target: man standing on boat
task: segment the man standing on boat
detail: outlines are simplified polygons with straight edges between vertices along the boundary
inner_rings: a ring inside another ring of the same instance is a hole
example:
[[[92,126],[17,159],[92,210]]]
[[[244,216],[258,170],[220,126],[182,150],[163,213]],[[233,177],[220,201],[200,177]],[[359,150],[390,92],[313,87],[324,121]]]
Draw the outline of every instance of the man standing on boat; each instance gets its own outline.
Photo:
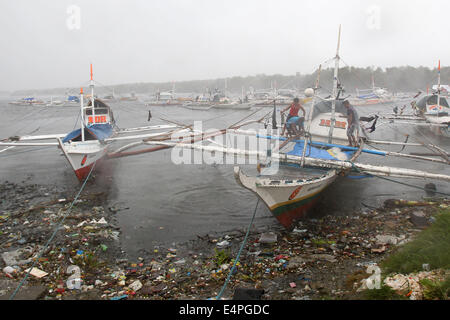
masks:
[[[355,107],[351,106],[348,100],[346,100],[342,103],[347,110],[347,118],[348,124],[347,131],[347,135],[349,143],[349,146],[358,146],[359,128],[359,118],[358,114],[354,108]],[[356,132],[356,137],[354,134],[355,130]]]
[[[289,109],[290,109],[288,117],[286,119],[285,124],[282,131],[281,135],[283,136],[286,129],[286,125],[291,117],[299,117],[298,114],[299,110],[301,109],[303,113],[303,118],[305,117],[306,113],[305,109],[303,107],[300,103],[299,98],[295,98],[292,104],[283,110],[281,110],[282,115],[283,114]]]

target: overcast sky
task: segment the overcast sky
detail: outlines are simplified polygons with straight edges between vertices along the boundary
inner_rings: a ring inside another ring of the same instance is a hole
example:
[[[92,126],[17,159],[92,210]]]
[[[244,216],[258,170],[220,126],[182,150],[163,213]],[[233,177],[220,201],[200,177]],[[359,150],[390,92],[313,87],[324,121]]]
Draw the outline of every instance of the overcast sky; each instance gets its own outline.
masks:
[[[0,90],[34,89],[78,86],[89,80],[89,63],[94,63],[94,78],[104,85],[135,82],[158,82],[192,80],[279,73],[288,75],[313,72],[320,63],[334,56],[336,50],[338,27],[342,23],[341,55],[346,64],[357,66],[401,66],[405,65],[435,67],[439,58],[443,65],[450,65],[450,44],[448,37],[450,26],[450,0],[341,0],[126,0],[89,0],[0,0]]]

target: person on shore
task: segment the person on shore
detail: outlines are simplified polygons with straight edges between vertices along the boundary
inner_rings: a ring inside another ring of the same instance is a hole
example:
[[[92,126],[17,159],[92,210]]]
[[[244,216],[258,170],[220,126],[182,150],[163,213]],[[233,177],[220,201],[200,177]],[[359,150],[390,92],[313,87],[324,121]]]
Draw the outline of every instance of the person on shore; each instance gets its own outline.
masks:
[[[301,121],[302,128],[303,126],[303,121],[306,115],[306,111],[300,103],[299,99],[295,97],[292,104],[283,110],[279,111],[283,114],[289,109],[289,113],[286,119],[286,121],[281,134],[283,136],[285,132],[287,125],[291,117],[297,117],[302,118],[301,120],[297,120],[297,122]],[[299,117],[298,112],[299,114],[299,110],[302,110],[303,114],[303,117]]]
[[[357,147],[358,145],[359,131],[359,118],[358,114],[354,108],[355,107],[351,106],[348,100],[346,100],[342,103],[347,110],[347,119],[348,123],[347,130],[347,135],[349,143],[349,146],[353,146]],[[354,134],[355,132],[356,130],[356,135]]]

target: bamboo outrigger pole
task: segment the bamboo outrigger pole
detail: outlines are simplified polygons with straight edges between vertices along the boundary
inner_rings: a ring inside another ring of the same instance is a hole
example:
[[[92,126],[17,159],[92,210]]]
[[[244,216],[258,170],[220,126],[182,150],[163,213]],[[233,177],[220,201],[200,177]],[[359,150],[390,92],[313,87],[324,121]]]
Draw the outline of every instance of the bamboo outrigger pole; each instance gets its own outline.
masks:
[[[394,177],[434,179],[450,182],[450,175],[436,174],[417,170],[400,168],[383,166],[378,166],[349,162],[350,161],[329,160],[305,157],[305,164],[309,166],[326,168],[343,169],[356,169],[362,173]],[[162,146],[167,148],[176,147],[191,149],[201,150],[209,152],[218,152],[226,154],[231,154],[245,156],[250,156],[262,158],[266,158],[267,156],[266,152],[258,151],[252,151],[239,149],[218,147],[182,143],[170,142],[148,141],[147,144]],[[284,154],[272,153],[271,155],[272,159],[278,159],[279,161],[287,163],[300,164],[303,157]]]
[[[420,160],[449,164],[450,163],[447,159],[442,160],[433,158],[426,157],[419,155],[411,154],[407,154],[382,150],[362,149],[362,152],[381,156],[391,156],[409,158]],[[308,144],[307,140],[299,140],[295,139],[296,137],[289,139],[279,137],[269,136],[265,136],[261,135],[254,131],[238,130],[232,130],[233,133],[237,134],[250,135],[255,136],[259,138],[266,139],[273,139],[284,140],[281,146],[285,146],[288,142],[301,143]],[[345,146],[314,141],[310,141],[309,144],[313,145],[321,147],[337,147],[343,150],[347,150],[356,151],[359,149],[355,147]],[[305,153],[301,156],[304,157]],[[418,144],[420,146],[424,146],[419,144]]]

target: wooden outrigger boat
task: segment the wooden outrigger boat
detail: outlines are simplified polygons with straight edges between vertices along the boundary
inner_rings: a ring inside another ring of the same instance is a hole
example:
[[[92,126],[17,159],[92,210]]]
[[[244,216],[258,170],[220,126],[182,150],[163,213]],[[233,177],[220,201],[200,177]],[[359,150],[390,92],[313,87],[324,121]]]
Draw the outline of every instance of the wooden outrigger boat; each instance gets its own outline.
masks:
[[[434,86],[435,90],[432,94],[421,95],[417,95],[417,100],[412,100],[411,105],[413,110],[413,114],[403,114],[399,115],[395,114],[381,115],[381,119],[390,120],[397,124],[405,124],[430,128],[432,132],[448,137],[450,137],[450,107],[445,95],[441,91],[440,62],[439,60],[438,71],[438,82],[437,86]]]
[[[307,165],[302,161],[296,168],[282,169],[281,171],[291,171],[282,175],[281,178],[270,176],[265,176],[262,171],[260,177],[252,177],[245,175],[239,167],[235,168],[235,178],[241,185],[257,194],[267,206],[279,222],[288,229],[292,227],[294,221],[304,216],[307,211],[311,208],[325,189],[335,181],[342,170],[331,168],[325,168]],[[355,161],[361,152],[363,144],[361,142],[358,151],[342,151],[341,145],[331,146],[313,146],[311,141],[326,142],[330,144],[345,144],[347,140],[346,129],[348,124],[344,106],[339,98],[340,94],[338,81],[340,37],[341,32],[339,28],[338,44],[336,53],[332,96],[330,100],[324,100],[315,105],[314,97],[309,115],[306,131],[310,137],[310,144],[307,139],[297,142],[287,141],[281,145],[280,153],[290,155],[299,156],[303,159],[307,156],[313,158],[326,160]],[[320,66],[315,90],[317,90],[321,70]],[[286,163],[280,162],[281,168]]]
[[[288,138],[279,136],[276,121],[276,107],[264,117],[254,120],[246,120],[251,116],[260,111],[259,109],[227,128],[210,132],[195,131],[192,125],[179,124],[171,125],[124,129],[117,128],[110,108],[100,100],[94,98],[91,66],[91,97],[86,107],[81,93],[81,107],[82,123],[81,128],[67,134],[19,137],[0,142],[0,146],[6,146],[1,152],[17,146],[48,145],[56,145],[60,147],[80,180],[87,176],[95,165],[107,158],[123,157],[176,147],[186,149],[202,150],[206,152],[228,154],[247,157],[256,157],[260,162],[257,167],[259,172],[258,176],[248,176],[239,165],[234,168],[235,178],[242,186],[255,193],[267,206],[282,225],[287,228],[292,228],[294,221],[304,216],[319,198],[322,192],[342,175],[352,171],[368,175],[430,179],[435,179],[450,182],[450,176],[442,173],[432,173],[416,170],[362,164],[355,162],[362,152],[385,156],[394,156],[441,162],[446,164],[450,163],[446,152],[441,160],[384,151],[364,149],[364,140],[360,139],[358,148],[347,146],[346,128],[348,124],[342,108],[341,87],[338,82],[340,30],[333,79],[333,91],[330,99],[316,102],[321,70],[320,65],[315,87],[312,91],[312,100],[311,109],[308,114],[305,135]],[[277,149],[262,150],[239,149],[220,145],[213,138],[229,133],[247,135],[254,135],[269,142],[283,141]],[[255,131],[246,131],[239,129],[248,124],[264,123],[267,129],[266,135],[259,134]],[[110,150],[110,145],[113,141],[138,140],[115,150]],[[136,132],[167,129],[169,131],[131,136],[125,135]],[[57,142],[45,143],[28,143],[29,140],[57,139]],[[396,142],[367,140],[371,143],[386,144],[399,144]],[[147,149],[129,150],[144,145],[153,146]],[[270,132],[269,117],[272,113],[272,132]],[[209,142],[215,145],[202,145],[201,142]]]
[[[346,135],[347,121],[340,97],[340,87],[338,83],[339,57],[339,39],[335,62],[333,90],[331,99],[315,103],[320,74],[320,67],[307,124],[306,137],[296,137],[288,139],[275,134],[265,136],[250,130],[230,129],[228,133],[248,135],[255,135],[259,138],[273,140],[284,140],[277,151],[269,150],[269,152],[235,149],[223,146],[207,146],[191,143],[185,143],[161,141],[148,141],[147,144],[191,149],[250,157],[257,157],[267,165],[258,165],[259,176],[250,176],[244,173],[242,167],[234,166],[235,177],[239,184],[256,194],[267,206],[279,222],[288,229],[292,228],[295,221],[304,216],[313,205],[318,201],[322,192],[342,175],[354,170],[363,174],[373,174],[382,176],[438,179],[449,182],[450,176],[443,174],[437,174],[407,169],[359,164],[355,162],[359,156],[363,152],[386,156],[413,157],[417,159],[436,161],[448,164],[448,160],[439,160],[385,151],[363,149],[363,138],[359,142],[359,147],[350,147],[346,145],[348,141]],[[276,109],[274,107],[272,125],[275,121]],[[384,140],[377,143],[391,143]]]
[[[34,136],[13,137],[0,142],[0,146],[7,146],[2,151],[16,147],[45,146],[58,146],[62,151],[77,177],[80,181],[84,180],[95,166],[104,160],[110,151],[112,142],[117,141],[142,139],[160,135],[162,133],[156,133],[131,136],[125,134],[140,132],[179,128],[175,125],[165,125],[123,129],[119,129],[116,124],[113,113],[110,107],[100,99],[96,99],[94,93],[94,85],[92,68],[91,64],[91,75],[90,86],[91,92],[90,97],[86,105],[84,104],[83,91],[80,92],[81,127],[67,134],[57,134]],[[43,140],[55,140],[58,142],[29,142],[32,141],[41,141]]]
[[[438,179],[450,182],[450,176],[443,174],[436,174],[413,170],[380,166],[364,165],[355,162],[359,156],[363,152],[386,156],[415,157],[410,155],[376,150],[363,149],[363,138],[358,147],[349,147],[346,132],[348,124],[342,102],[339,98],[341,91],[338,82],[340,29],[335,64],[333,90],[331,99],[326,100],[322,99],[316,105],[315,100],[320,98],[315,94],[319,87],[320,67],[312,101],[312,106],[308,116],[306,132],[306,137],[283,138],[276,133],[272,134],[262,135],[250,130],[229,129],[228,133],[247,135],[256,135],[259,139],[278,140],[284,141],[277,150],[261,151],[235,149],[223,146],[207,146],[191,143],[181,143],[174,141],[148,141],[147,144],[171,147],[187,148],[209,152],[229,154],[263,159],[266,165],[258,164],[259,175],[252,176],[246,175],[241,167],[235,166],[234,171],[235,177],[239,184],[256,194],[267,206],[279,222],[286,228],[292,228],[294,222],[305,215],[312,206],[318,201],[322,192],[342,175],[353,170],[361,173],[395,177],[410,177]],[[276,128],[276,107],[272,114],[272,126]],[[438,160],[421,157],[415,159],[438,161],[449,164],[448,160]],[[378,143],[390,143],[384,141]]]

